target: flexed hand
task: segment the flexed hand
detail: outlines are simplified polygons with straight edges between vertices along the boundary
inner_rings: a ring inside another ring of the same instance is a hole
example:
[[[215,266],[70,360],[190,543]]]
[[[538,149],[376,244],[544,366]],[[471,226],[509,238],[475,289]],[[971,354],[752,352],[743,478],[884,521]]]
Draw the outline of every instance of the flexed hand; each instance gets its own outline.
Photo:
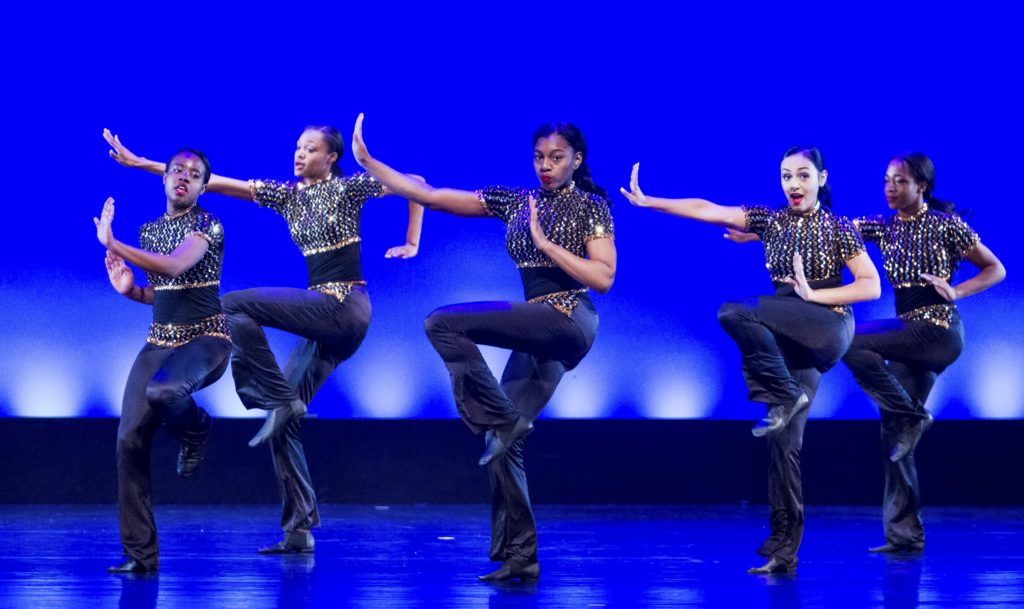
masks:
[[[532,239],[536,247],[543,252],[546,246],[551,244],[540,225],[536,199],[531,194],[528,201],[530,213],[530,219],[529,226]]]
[[[646,197],[639,187],[638,180],[639,162],[636,162],[632,169],[630,181],[630,191],[626,191],[624,188],[620,188],[620,192],[633,204],[640,207],[647,207],[647,201]]]
[[[793,287],[796,294],[806,301],[811,301],[814,291],[809,285],[805,275],[804,268],[801,255],[798,251],[794,256],[793,261],[794,276],[785,278],[783,281],[787,283]]]
[[[122,258],[108,251],[105,260],[105,264],[109,279],[112,285],[117,292],[126,296],[132,292],[134,288],[134,277],[132,271],[124,262]]]
[[[143,159],[130,151],[121,143],[118,136],[111,133],[109,129],[103,129],[103,136],[112,149],[108,152],[109,156],[123,166],[133,168],[141,167],[143,163]]]
[[[352,137],[352,144],[353,154],[357,163],[365,169],[366,163],[372,159],[366,147],[362,134],[362,125],[364,118],[364,114],[360,113],[356,120]]]
[[[735,243],[746,243],[760,240],[757,234],[726,227],[726,233],[722,236],[726,239]]]
[[[935,288],[935,289],[946,301],[951,302],[955,301],[959,296],[956,289],[948,283],[948,281],[940,277],[926,273],[921,273],[920,276]]]
[[[112,223],[114,216],[114,198],[108,197],[104,204],[100,218],[94,217],[94,223],[96,227],[98,241],[105,247],[109,247],[114,238],[112,231]]]
[[[408,259],[416,256],[418,252],[418,245],[406,244],[401,246],[390,247],[385,254],[385,258],[391,258]]]

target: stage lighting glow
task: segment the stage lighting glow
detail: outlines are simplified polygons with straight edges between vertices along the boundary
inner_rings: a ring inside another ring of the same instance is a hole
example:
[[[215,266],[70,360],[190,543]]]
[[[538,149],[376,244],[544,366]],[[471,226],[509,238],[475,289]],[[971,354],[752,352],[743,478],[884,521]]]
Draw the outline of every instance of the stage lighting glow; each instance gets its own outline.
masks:
[[[82,398],[84,394],[81,380],[83,377],[79,359],[76,354],[49,351],[45,352],[27,352],[21,354],[15,378],[12,398],[14,415],[24,417],[73,417],[82,414],[83,407]]]
[[[695,419],[709,416],[720,396],[720,378],[718,370],[708,363],[715,362],[697,345],[684,345],[681,350],[689,354],[660,359],[657,365],[643,367],[648,371],[638,381],[638,395],[632,397],[643,416],[661,419]]]
[[[608,412],[611,402],[607,380],[600,373],[602,368],[593,365],[595,362],[585,360],[579,369],[570,372],[565,375],[545,411],[548,415],[560,418],[596,418],[605,416]]]
[[[336,373],[335,378],[341,392],[352,392],[355,404],[353,410],[355,416],[374,418],[402,418],[410,416],[422,396],[414,395],[414,384],[406,371],[413,368],[412,364],[405,355],[402,345],[390,343],[376,343],[372,345],[363,345],[358,362],[346,362],[341,365],[349,368],[344,375]]]
[[[992,342],[985,345],[984,355],[974,360],[969,366],[974,372],[974,381],[971,386],[974,401],[972,411],[982,417],[999,419],[1024,417],[1024,382],[1020,373],[1024,366],[1024,356],[1019,348],[1003,342]]]

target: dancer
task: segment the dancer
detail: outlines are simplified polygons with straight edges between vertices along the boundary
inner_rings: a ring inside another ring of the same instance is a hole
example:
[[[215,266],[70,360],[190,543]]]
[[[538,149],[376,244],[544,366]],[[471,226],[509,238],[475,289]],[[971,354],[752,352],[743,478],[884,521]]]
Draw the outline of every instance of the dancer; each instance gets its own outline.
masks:
[[[769,459],[769,494],[771,534],[757,552],[769,560],[762,566],[750,569],[751,574],[794,571],[804,526],[800,455],[805,424],[821,375],[837,362],[851,342],[854,326],[851,304],[879,297],[879,277],[854,227],[847,219],[832,214],[824,159],[815,147],[793,147],[784,154],[781,165],[781,184],[789,204],[784,210],[759,206],[725,207],[700,199],[667,199],[645,196],[638,184],[639,162],[632,169],[630,190],[620,190],[634,205],[755,234],[764,241],[767,265],[775,287],[775,296],[760,296],[754,304],[726,303],[719,310],[718,319],[739,347],[750,400],[766,404],[768,415],[753,428],[753,435],[768,437]],[[844,265],[853,274],[854,282],[842,285],[842,273]]]
[[[565,373],[577,366],[592,346],[599,322],[587,289],[606,293],[614,281],[616,262],[612,219],[606,193],[592,181],[587,163],[587,146],[580,130],[567,122],[544,125],[534,134],[534,168],[540,183],[539,188],[488,188],[475,192],[433,187],[410,179],[369,155],[362,138],[362,115],[358,116],[353,137],[353,149],[357,162],[394,192],[434,209],[465,217],[496,217],[506,224],[506,246],[521,275],[526,302],[479,302],[446,306],[432,312],[425,322],[427,335],[450,373],[454,396],[460,416],[474,433],[485,433],[486,448],[478,463],[488,468],[492,491],[491,561],[502,561],[500,568],[479,578],[485,581],[539,578],[536,525],[529,499],[523,458],[524,437]],[[490,345],[512,351],[499,384],[485,363],[477,345]]]
[[[314,395],[338,365],[353,355],[367,334],[371,308],[360,260],[360,213],[365,201],[388,194],[380,182],[365,173],[344,177],[337,164],[344,150],[340,133],[332,127],[308,126],[299,137],[294,155],[294,182],[254,180],[246,181],[212,175],[209,191],[257,203],[284,216],[293,239],[305,256],[308,272],[308,289],[282,288],[256,288],[227,293],[223,300],[233,337],[232,370],[238,395],[246,408],[268,410],[267,420],[249,445],[269,443],[283,503],[282,540],[257,550],[266,554],[313,552],[315,544],[311,529],[320,525],[319,512],[302,445],[299,423]],[[406,245],[388,250],[387,257],[409,258],[417,254],[423,208],[410,202]],[[279,367],[268,343],[264,327],[277,328],[300,337],[283,367]],[[124,166],[140,168],[157,174],[163,165],[132,154],[107,130],[103,134],[112,147],[111,156]]]
[[[923,551],[925,538],[920,512],[920,495],[914,453],[915,447],[933,419],[924,406],[938,375],[958,358],[963,348],[963,327],[954,301],[983,291],[1005,279],[1005,267],[955,211],[952,204],[933,197],[935,170],[930,158],[917,152],[894,157],[889,163],[885,177],[884,195],[896,215],[858,218],[854,221],[865,241],[879,244],[888,280],[894,286],[897,318],[858,324],[852,346],[843,358],[858,383],[879,407],[885,482],[883,509],[885,544],[869,550],[875,552]],[[949,283],[961,259],[966,259],[980,269],[974,277],[953,286]]]
[[[105,264],[113,289],[131,300],[153,306],[153,320],[147,341],[131,368],[123,397],[117,441],[117,456],[120,535],[125,556],[121,564],[109,568],[110,572],[128,573],[157,571],[159,563],[157,535],[151,500],[150,455],[153,437],[161,422],[181,443],[177,461],[177,475],[192,477],[203,459],[211,423],[209,415],[195,404],[192,394],[220,378],[226,369],[231,346],[227,322],[218,296],[223,252],[223,230],[217,218],[196,204],[210,177],[210,165],[202,152],[183,148],[169,160],[163,181],[166,198],[165,215],[141,227],[138,249],[116,239],[113,233],[114,199],[107,198],[100,217],[94,219],[98,239],[107,249]],[[126,261],[146,271],[149,286],[138,286]]]

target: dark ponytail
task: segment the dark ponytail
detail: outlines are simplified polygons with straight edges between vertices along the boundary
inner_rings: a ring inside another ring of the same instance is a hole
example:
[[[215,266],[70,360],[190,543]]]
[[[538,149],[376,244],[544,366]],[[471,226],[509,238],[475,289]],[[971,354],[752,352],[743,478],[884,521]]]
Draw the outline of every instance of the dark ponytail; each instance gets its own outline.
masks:
[[[338,164],[342,157],[344,152],[344,143],[340,133],[335,127],[324,125],[313,125],[306,126],[304,130],[309,131],[315,131],[321,134],[327,144],[329,151],[337,154],[337,158],[331,166],[331,174],[335,177],[342,175],[341,169]]]
[[[935,186],[935,171],[933,163],[925,154],[918,152],[913,152],[895,155],[890,161],[900,163],[910,175],[915,182],[925,185],[925,190],[923,194],[923,198],[930,208],[948,214],[953,214],[964,217],[966,212],[962,210],[958,211],[954,203],[935,197],[933,193]]]
[[[782,158],[784,159],[794,155],[799,154],[810,160],[820,174],[826,169],[822,154],[815,146],[793,146],[786,151]],[[819,187],[818,194],[818,201],[828,209],[832,210],[831,188],[827,180],[824,186]]]
[[[548,137],[554,134],[561,135],[568,143],[573,150],[580,153],[582,161],[580,165],[573,173],[573,182],[582,190],[599,196],[607,200],[608,196],[607,191],[594,182],[587,161],[587,146],[581,131],[574,124],[561,122],[562,123],[548,123],[540,127],[535,133],[533,140],[534,146],[540,138]]]

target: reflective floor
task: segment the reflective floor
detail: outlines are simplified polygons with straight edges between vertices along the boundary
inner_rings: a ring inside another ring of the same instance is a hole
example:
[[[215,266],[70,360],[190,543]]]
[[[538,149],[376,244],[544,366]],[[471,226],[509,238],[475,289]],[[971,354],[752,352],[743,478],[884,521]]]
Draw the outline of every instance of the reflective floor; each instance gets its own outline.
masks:
[[[869,555],[864,549],[882,542],[877,509],[810,507],[798,574],[787,576],[751,576],[744,571],[761,560],[752,551],[766,534],[766,508],[759,506],[538,506],[542,575],[538,583],[493,585],[479,582],[475,576],[495,568],[487,560],[489,507],[483,505],[321,506],[323,526],[317,530],[315,556],[260,556],[254,550],[278,539],[276,506],[157,506],[162,568],[157,576],[122,576],[105,573],[120,558],[115,506],[18,505],[0,507],[0,607],[127,608],[399,607],[776,607],[783,608],[832,607],[1024,607],[1024,512],[1020,509],[928,509],[926,515],[928,550],[919,556]]]

